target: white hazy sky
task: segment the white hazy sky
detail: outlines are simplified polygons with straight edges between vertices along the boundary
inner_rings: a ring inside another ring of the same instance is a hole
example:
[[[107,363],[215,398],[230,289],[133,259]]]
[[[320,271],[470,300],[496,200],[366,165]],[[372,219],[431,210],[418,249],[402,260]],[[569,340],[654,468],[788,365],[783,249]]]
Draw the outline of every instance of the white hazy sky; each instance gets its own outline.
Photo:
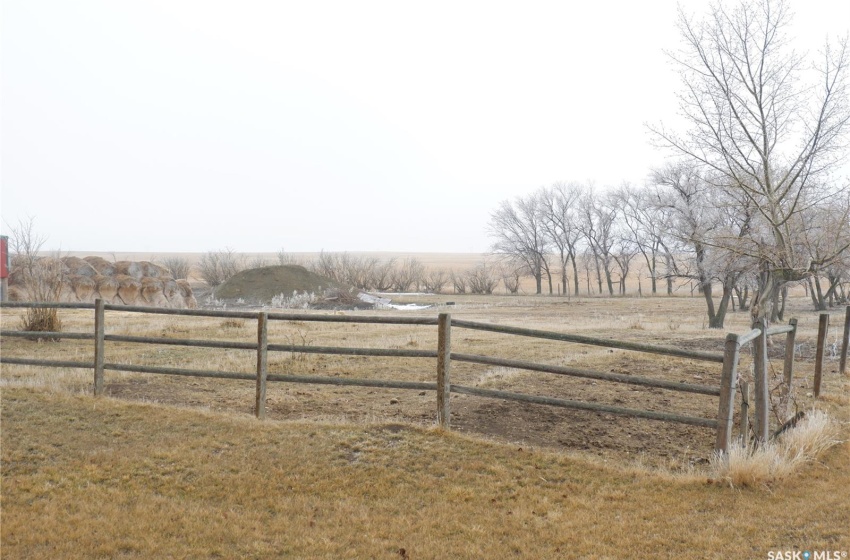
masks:
[[[649,168],[663,161],[664,154],[650,146],[644,122],[675,122],[678,79],[662,49],[676,49],[676,0],[581,2],[477,2],[167,1],[6,0],[2,1],[2,97],[0,102],[2,230],[31,215],[52,249],[80,251],[204,251],[229,247],[239,251],[390,251],[483,252],[490,247],[486,232],[488,216],[500,201],[558,181],[594,181],[599,186],[643,182]],[[815,52],[828,34],[844,33],[850,25],[850,2],[835,0],[793,1],[800,48]],[[689,0],[686,9],[701,9],[704,2]]]

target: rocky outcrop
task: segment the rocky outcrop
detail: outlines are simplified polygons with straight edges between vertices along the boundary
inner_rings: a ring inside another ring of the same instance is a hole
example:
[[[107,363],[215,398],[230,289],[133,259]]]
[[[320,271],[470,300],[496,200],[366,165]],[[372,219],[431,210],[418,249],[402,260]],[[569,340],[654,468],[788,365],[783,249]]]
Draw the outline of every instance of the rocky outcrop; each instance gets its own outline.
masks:
[[[120,261],[112,263],[100,257],[63,257],[59,262],[43,260],[41,264],[48,264],[61,275],[60,301],[75,302],[92,302],[100,298],[109,304],[181,308],[196,308],[197,303],[190,285],[186,279],[174,279],[166,267],[146,261]],[[17,270],[9,277],[9,297],[14,301],[27,301],[31,299],[27,285],[27,273],[23,270]]]

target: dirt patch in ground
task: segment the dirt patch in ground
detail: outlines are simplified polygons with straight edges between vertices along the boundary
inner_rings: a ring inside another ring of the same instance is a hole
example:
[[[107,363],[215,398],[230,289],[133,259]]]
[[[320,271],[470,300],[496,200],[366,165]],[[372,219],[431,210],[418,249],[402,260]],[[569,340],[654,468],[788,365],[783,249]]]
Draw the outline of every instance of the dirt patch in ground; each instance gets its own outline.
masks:
[[[312,272],[301,266],[295,265],[284,265],[258,268],[243,271],[235,275],[215,290],[215,297],[219,299],[241,299],[253,303],[267,303],[280,294],[289,297],[294,293],[323,295],[327,290],[344,290],[348,288],[330,279]]]

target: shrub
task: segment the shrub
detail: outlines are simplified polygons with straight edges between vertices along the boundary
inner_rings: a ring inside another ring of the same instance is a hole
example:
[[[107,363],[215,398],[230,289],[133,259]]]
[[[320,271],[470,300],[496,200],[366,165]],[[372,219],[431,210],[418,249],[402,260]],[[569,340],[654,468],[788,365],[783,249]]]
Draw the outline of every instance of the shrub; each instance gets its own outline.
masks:
[[[292,295],[288,296],[282,293],[272,298],[271,302],[271,306],[276,308],[293,309],[306,309],[318,300],[314,293],[304,293],[300,294],[296,291],[293,291]]]
[[[456,273],[453,269],[450,272],[450,277],[453,287],[455,294],[465,294],[467,289],[467,279],[465,274],[461,273]]]
[[[436,294],[440,293],[449,281],[449,275],[444,269],[437,269],[436,270],[432,270],[423,277],[423,285],[426,291]]]
[[[184,257],[178,257],[169,257],[161,259],[159,263],[169,270],[173,279],[187,279],[190,273],[191,267],[189,260]]]
[[[277,254],[278,264],[282,266],[293,265],[303,266],[307,267],[303,260],[291,254],[286,252],[282,247]]]
[[[11,265],[27,294],[28,300],[36,302],[56,302],[60,300],[63,288],[64,274],[63,264],[59,257],[41,257],[37,255],[47,239],[34,231],[34,218],[19,221],[18,226],[10,229],[10,250],[13,256]],[[59,332],[63,328],[56,308],[28,308],[21,322],[21,330],[43,332]],[[59,341],[55,338],[36,337],[32,339]]]
[[[471,293],[476,294],[488,295],[492,294],[498,284],[498,279],[495,275],[490,267],[487,267],[486,263],[482,263],[467,273],[467,283]]]
[[[247,267],[245,256],[240,254],[235,253],[232,249],[228,248],[227,249],[214,252],[209,252],[203,255],[200,260],[198,266],[199,272],[201,277],[211,288],[215,288],[222,284],[236,274],[246,269]]]

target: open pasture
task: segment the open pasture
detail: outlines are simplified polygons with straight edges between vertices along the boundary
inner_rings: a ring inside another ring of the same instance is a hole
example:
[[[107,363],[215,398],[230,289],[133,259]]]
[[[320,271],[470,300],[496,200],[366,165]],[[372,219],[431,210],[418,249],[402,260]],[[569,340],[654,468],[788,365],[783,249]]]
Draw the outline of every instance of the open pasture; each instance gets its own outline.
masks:
[[[609,459],[685,469],[708,460],[714,445],[714,429],[458,394],[451,394],[452,429],[505,442],[588,453]],[[625,298],[586,298],[406,295],[404,301],[434,306],[417,312],[385,311],[382,315],[433,317],[444,311],[459,319],[669,346],[690,350],[722,352],[725,332],[705,329],[701,299],[683,297]],[[518,337],[454,327],[452,331],[452,352],[521,360],[714,387],[720,386],[720,364],[563,342]],[[618,383],[452,361],[452,384],[708,418],[717,418],[717,397]],[[390,421],[432,426],[436,418],[436,392],[269,382],[266,413],[273,420],[312,420],[353,422]],[[105,393],[116,398],[247,414],[253,411],[255,386],[249,381],[106,371]],[[435,326],[269,321],[269,343],[311,346],[340,346],[434,351],[438,345]],[[437,377],[435,358],[384,358],[270,351],[268,373],[433,383]],[[251,343],[256,340],[256,320],[169,316],[107,311],[106,335],[184,338]],[[255,374],[256,355],[250,350],[195,348],[107,341],[105,362]],[[812,407],[811,389],[817,315],[807,309],[808,301],[801,297],[790,300],[788,314],[800,318],[793,407],[802,411]],[[61,370],[3,365],[4,385],[44,385],[80,392],[90,391],[93,381],[91,370]],[[20,339],[5,339],[3,356],[92,361],[92,341],[37,342]],[[62,310],[65,331],[92,332],[92,310]],[[823,391],[827,399],[841,399],[836,360],[828,353]],[[749,314],[737,313],[727,320],[728,332],[743,332],[749,329]],[[782,340],[771,350],[773,374],[781,374]],[[829,348],[837,348],[842,317],[836,310]],[[15,328],[17,310],[3,310],[4,329]],[[745,349],[739,370],[746,381],[750,365],[749,349]],[[345,311],[353,316],[377,312]]]
[[[92,370],[2,365],[2,537],[4,558],[232,558],[518,558],[767,557],[768,550],[849,550],[847,492],[850,487],[849,448],[845,442],[795,477],[769,489],[732,490],[721,484],[707,484],[703,465],[715,437],[710,429],[452,394],[452,433],[435,429],[435,392],[269,383],[266,422],[252,417],[253,382],[106,371],[105,392],[113,398],[92,397]],[[703,329],[700,300],[681,298],[560,300],[546,297],[455,297],[450,307],[443,296],[408,296],[409,301],[442,305],[413,314],[428,317],[445,310],[462,319],[717,351],[725,334]],[[721,365],[454,328],[452,350],[716,385]],[[716,398],[528,372],[452,362],[452,381],[474,386],[671,410],[710,417],[716,413]],[[426,326],[364,325],[270,322],[269,342],[409,349],[435,349],[437,328]],[[434,382],[436,365],[431,358],[377,358],[271,353],[268,372]],[[106,334],[243,341],[256,340],[256,320],[178,317],[107,311]],[[254,373],[254,352],[108,342],[106,361]],[[791,315],[799,317],[796,407],[809,408],[816,318],[801,299],[792,301]],[[3,355],[79,361],[92,360],[92,341],[37,342],[4,337]],[[820,407],[840,423],[840,437],[848,439],[848,381],[836,375],[837,362],[828,358]],[[65,331],[92,332],[92,310],[61,311]],[[3,329],[17,329],[17,310],[3,310]],[[745,332],[749,317],[732,315],[729,330]],[[833,328],[831,344],[841,335]]]

